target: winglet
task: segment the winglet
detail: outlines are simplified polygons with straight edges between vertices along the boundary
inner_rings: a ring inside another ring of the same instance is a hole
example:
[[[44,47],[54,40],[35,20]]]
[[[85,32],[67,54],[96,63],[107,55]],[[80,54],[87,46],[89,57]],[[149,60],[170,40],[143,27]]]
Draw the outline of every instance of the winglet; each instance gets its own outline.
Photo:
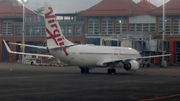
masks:
[[[9,53],[13,53],[12,52],[8,46],[5,40],[3,40],[4,43],[6,48]]]

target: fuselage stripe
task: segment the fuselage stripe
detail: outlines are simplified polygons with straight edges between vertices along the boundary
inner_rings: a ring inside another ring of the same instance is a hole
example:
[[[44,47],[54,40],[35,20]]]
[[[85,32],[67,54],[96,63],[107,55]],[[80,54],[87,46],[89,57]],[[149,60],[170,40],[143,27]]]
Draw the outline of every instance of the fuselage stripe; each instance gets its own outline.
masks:
[[[69,55],[65,47],[63,50],[65,53],[67,57]]]

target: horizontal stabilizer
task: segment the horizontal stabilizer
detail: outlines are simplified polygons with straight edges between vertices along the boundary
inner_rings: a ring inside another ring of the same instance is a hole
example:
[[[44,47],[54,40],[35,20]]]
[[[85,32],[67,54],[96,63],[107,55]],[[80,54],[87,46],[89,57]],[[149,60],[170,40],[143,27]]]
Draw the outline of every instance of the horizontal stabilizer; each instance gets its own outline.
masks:
[[[17,45],[30,47],[41,49],[48,49],[45,47],[41,46],[29,45],[25,44],[15,43],[9,42],[9,44]]]
[[[5,41],[4,39],[3,41],[4,43],[6,48],[9,53],[18,54],[31,55],[39,56],[46,57],[50,57],[48,58],[53,57],[52,55],[48,55],[40,54],[36,54],[28,53],[16,52],[11,51],[6,42]]]

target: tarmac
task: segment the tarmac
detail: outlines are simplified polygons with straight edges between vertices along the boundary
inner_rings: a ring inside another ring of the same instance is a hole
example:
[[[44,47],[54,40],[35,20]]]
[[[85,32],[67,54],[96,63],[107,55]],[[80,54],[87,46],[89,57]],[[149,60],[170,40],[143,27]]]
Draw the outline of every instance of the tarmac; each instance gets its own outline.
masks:
[[[25,65],[12,62],[0,62],[0,101],[121,101],[180,101],[180,66],[172,66],[164,67],[152,66],[149,68],[141,68],[135,72],[129,72],[121,68],[116,69],[117,73],[111,75],[107,74],[107,68],[96,68],[87,74],[81,74],[79,68],[74,66],[65,67],[43,66],[39,66]]]

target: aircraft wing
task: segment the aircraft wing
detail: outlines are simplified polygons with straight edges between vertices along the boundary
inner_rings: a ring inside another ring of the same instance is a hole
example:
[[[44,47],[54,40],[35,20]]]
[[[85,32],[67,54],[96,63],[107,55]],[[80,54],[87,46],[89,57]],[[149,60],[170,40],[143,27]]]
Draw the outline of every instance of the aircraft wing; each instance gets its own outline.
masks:
[[[29,47],[31,47],[41,49],[48,49],[46,47],[40,46],[29,45],[25,44],[15,43],[9,42],[9,44],[18,45],[22,46],[23,45]]]
[[[136,59],[140,59],[151,58],[160,57],[169,56],[173,54],[165,54],[163,55],[157,55],[151,56],[139,57]]]
[[[165,54],[163,55],[158,55],[150,56],[140,57],[128,58],[122,60],[124,61],[137,60],[150,58],[160,57],[169,56],[173,54]]]
[[[156,55],[152,56],[138,57],[131,58],[119,59],[104,59],[98,62],[97,65],[102,66],[104,66],[106,64],[113,64],[121,62],[127,62],[131,60],[137,60],[151,58],[160,57],[169,56],[173,54],[165,54],[163,55]]]
[[[4,39],[3,41],[4,43],[6,48],[9,53],[18,54],[31,55],[40,56],[52,58],[54,56],[50,55],[38,54],[26,53],[19,52],[15,52],[11,51],[6,42],[5,41]]]

